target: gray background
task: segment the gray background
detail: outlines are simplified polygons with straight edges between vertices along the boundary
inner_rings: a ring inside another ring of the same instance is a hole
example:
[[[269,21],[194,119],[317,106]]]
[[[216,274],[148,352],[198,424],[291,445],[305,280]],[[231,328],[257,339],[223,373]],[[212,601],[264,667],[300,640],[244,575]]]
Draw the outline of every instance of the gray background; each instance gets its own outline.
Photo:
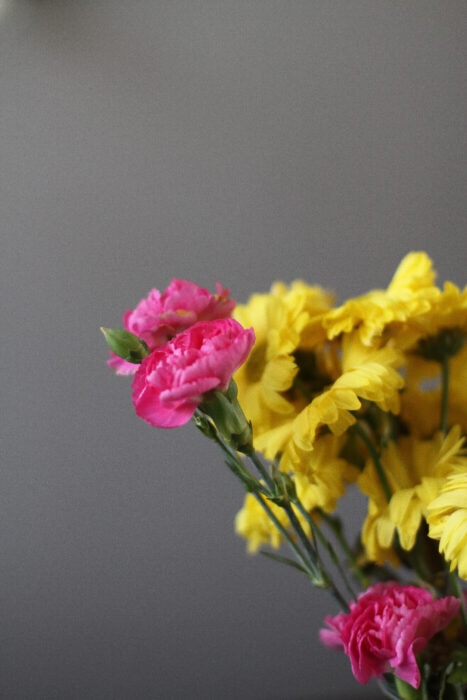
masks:
[[[410,249],[425,249],[433,256],[441,278],[465,284],[467,47],[467,4],[463,1],[306,1],[2,0],[0,23],[0,172],[2,351],[2,446],[0,504],[0,696],[7,699],[314,698],[371,697],[375,690],[354,685],[346,660],[321,647],[316,637],[323,615],[336,609],[326,594],[311,590],[300,576],[260,557],[248,557],[231,524],[244,496],[215,451],[192,427],[166,432],[154,430],[133,416],[128,382],[105,368],[106,351],[99,325],[119,326],[121,314],[155,286],[163,289],[173,276],[189,278],[212,289],[220,279],[240,302],[279,279],[303,278],[335,289],[341,298],[387,284],[400,258]],[[359,516],[352,502],[348,508],[356,524]]]

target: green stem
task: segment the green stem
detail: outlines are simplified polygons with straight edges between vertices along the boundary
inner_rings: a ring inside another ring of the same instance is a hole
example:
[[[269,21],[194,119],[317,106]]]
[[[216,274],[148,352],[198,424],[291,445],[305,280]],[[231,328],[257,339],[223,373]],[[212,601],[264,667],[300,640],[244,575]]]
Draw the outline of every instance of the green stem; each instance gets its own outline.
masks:
[[[309,556],[311,561],[317,566],[319,565],[319,559],[316,550],[312,545],[305,532],[293,509],[293,507],[290,503],[283,506],[286,512],[292,526]]]
[[[312,580],[318,582],[322,582],[322,575],[316,555],[306,538],[301,540],[309,557],[305,556],[286,528],[279,521],[268,504],[262,497],[259,491],[253,490],[253,495],[264,510],[273,524],[283,536],[290,546],[301,563],[309,574]],[[236,462],[238,466],[237,470],[230,466],[229,461],[227,464],[233,473],[240,479],[239,472],[244,471],[244,466],[243,461],[236,450],[226,443],[220,433],[217,433],[216,440],[220,447],[228,456],[231,461]],[[258,470],[270,490],[273,486],[273,480],[264,466],[254,451],[249,451],[247,455]],[[292,520],[295,515],[292,510]],[[289,520],[291,514],[288,512]]]
[[[313,569],[319,572],[320,577],[324,576],[326,587],[328,587],[331,593],[344,610],[349,610],[347,602],[335,585],[331,577],[323,566],[317,551],[315,537],[317,530],[316,526],[298,498],[295,501],[302,514],[309,522],[314,544],[311,543],[294,511],[292,504],[290,502],[282,505],[287,514],[291,525],[308,555],[309,560]],[[248,456],[268,485],[273,488],[274,484],[273,480],[262,463],[255,451],[250,451]],[[342,571],[343,579],[347,583],[345,576]],[[353,592],[350,588],[350,594],[355,597]],[[341,569],[339,563],[337,568]]]
[[[351,548],[343,534],[342,528],[337,520],[319,508],[318,511],[320,516],[332,530],[343,552],[350,564],[350,568],[363,589],[368,588],[368,579],[363,572],[358,564],[355,556]]]
[[[441,410],[440,427],[443,434],[447,434],[448,418],[449,385],[450,365],[450,359],[448,354],[446,352],[441,362]]]
[[[318,560],[315,549],[314,549],[295,514],[292,505],[289,503],[282,506],[286,512],[293,528],[300,540],[314,566],[318,567]],[[255,451],[251,451],[247,455],[267,484],[272,491],[274,488],[274,481],[261,461]]]
[[[275,515],[265,499],[258,493],[254,492],[253,495],[264,510],[268,517],[290,546],[298,560],[310,575],[313,581],[314,580],[321,578],[321,573],[314,567],[313,563],[308,561],[307,557],[303,553],[286,528],[282,524]]]
[[[291,524],[312,562],[314,566],[318,567],[318,559],[316,551],[310,542],[299,521],[290,503],[286,503],[282,506],[287,514]],[[255,451],[251,451],[248,456],[263,478],[272,491],[274,488],[274,481],[261,461]]]
[[[458,597],[461,602],[461,611],[464,627],[467,631],[467,606],[465,596],[458,577],[455,572],[450,572],[449,576],[451,584],[454,594]]]
[[[268,487],[272,490],[274,485],[274,482],[270,474],[259,458],[256,452],[252,449],[247,453],[247,456],[258,471],[264,480]]]
[[[336,567],[351,598],[355,600],[356,598],[356,594],[351,585],[348,579],[346,571],[340,562],[332,543],[324,536],[319,527],[313,519],[308,511],[304,507],[300,500],[297,498],[295,502],[297,506],[309,525],[314,539],[318,538],[322,546],[324,546],[328,553],[333,563]],[[332,579],[333,578],[326,573],[327,577],[331,582],[337,593],[338,592]],[[344,609],[349,610],[348,604],[344,600]],[[343,599],[339,592],[339,600],[342,604]]]
[[[356,433],[364,443],[368,450],[375,466],[379,479],[387,500],[389,502],[392,496],[392,492],[381,461],[380,455],[376,449],[372,441],[360,424],[356,423],[354,429]]]
[[[214,423],[211,423],[213,430],[209,432],[209,437],[215,440],[227,457],[227,465],[235,476],[240,479],[257,500],[271,521],[287,542],[305,571],[314,585],[321,587],[327,587],[342,607],[348,610],[347,602],[337,589],[332,580],[322,566],[315,547],[311,543],[303,529],[295,513],[291,501],[282,505],[304,551],[301,548],[275,515],[267,502],[267,494],[261,495],[261,484],[245,468],[243,460],[235,449],[225,441],[224,437],[217,429]],[[259,472],[270,492],[274,492],[274,480],[252,447],[243,452]]]

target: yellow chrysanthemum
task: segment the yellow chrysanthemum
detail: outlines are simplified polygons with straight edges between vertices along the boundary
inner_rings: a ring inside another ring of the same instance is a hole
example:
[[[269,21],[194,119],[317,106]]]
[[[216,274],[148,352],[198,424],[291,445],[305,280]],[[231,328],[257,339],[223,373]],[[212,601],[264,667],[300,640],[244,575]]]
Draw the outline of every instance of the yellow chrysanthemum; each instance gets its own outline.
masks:
[[[417,352],[431,359],[440,359],[446,351],[448,355],[453,356],[460,350],[467,337],[467,287],[462,290],[451,282],[445,282],[443,289],[433,286],[425,292],[427,303],[426,308],[421,307],[414,313],[410,313],[406,319],[395,318],[389,330],[393,340],[398,347]]]
[[[408,551],[414,546],[416,538],[422,519],[426,517],[428,504],[432,502],[438,493],[447,474],[455,467],[465,463],[467,469],[467,461],[462,455],[463,440],[458,425],[445,438],[440,432],[431,440],[418,440],[411,438],[403,438],[397,443],[391,442],[381,454],[381,463],[392,494],[389,503],[383,488],[373,461],[369,460],[357,482],[362,492],[369,497],[368,514],[363,526],[361,536],[369,559],[381,564],[394,558],[388,554],[396,531],[402,548]]]
[[[441,423],[441,368],[440,363],[427,360],[416,354],[410,354],[407,359],[405,383],[405,389],[401,397],[401,418],[414,437],[427,438],[431,436],[438,430]],[[464,433],[467,433],[467,344],[449,361],[449,385],[447,419],[448,425],[458,424]]]
[[[451,524],[467,509],[455,501],[453,488],[444,502],[437,499],[445,480],[460,464],[467,473],[467,460],[461,453],[461,430],[467,431],[467,292],[448,281],[441,290],[436,284],[432,260],[423,252],[412,252],[401,261],[387,289],[374,290],[333,309],[331,296],[319,287],[310,287],[300,280],[289,286],[277,282],[268,294],[254,295],[246,305],[237,307],[235,317],[244,327],[254,326],[257,340],[249,359],[236,373],[240,401],[253,426],[255,448],[271,460],[280,459],[280,469],[292,475],[306,509],[333,512],[348,483],[356,478],[355,468],[340,457],[344,444],[344,454],[362,468],[366,458],[365,439],[356,431],[346,432],[357,421],[375,443],[404,435],[384,448],[381,459],[391,495],[382,487],[375,465],[369,460],[359,478],[360,489],[368,496],[368,514],[362,529],[362,540],[370,561],[397,563],[394,541],[407,551],[413,548],[429,504],[454,504],[457,513],[433,510],[432,538],[439,535],[441,551],[467,574],[466,534],[455,538]],[[252,552],[264,543],[278,548],[282,538],[252,495],[248,495],[236,521],[237,532],[247,539]],[[449,357],[449,382],[448,411],[441,416],[441,370],[446,378],[445,357]],[[270,505],[283,526],[288,527],[287,517],[281,508]],[[440,427],[457,424],[446,437],[437,432]],[[459,492],[465,496],[464,484],[456,470]]]
[[[360,536],[368,560],[380,564],[388,563],[396,567],[400,564],[399,560],[392,547],[395,528],[389,517],[389,513],[387,509],[381,508],[377,502],[370,499],[368,503],[368,510],[366,519],[362,527]]]
[[[462,290],[451,282],[446,282],[443,289],[438,290],[438,293],[431,302],[429,310],[425,313],[423,313],[413,319],[412,323],[419,331],[422,336],[431,335],[435,335],[441,330],[457,328],[465,332],[467,331],[467,286]]]
[[[239,399],[247,417],[251,420],[256,437],[293,419],[297,411],[297,407],[293,397],[287,395],[293,384],[298,368],[294,354],[302,341],[304,333],[308,344],[311,338],[324,338],[324,332],[319,323],[319,319],[331,304],[331,296],[319,287],[310,287],[299,280],[287,287],[281,283],[276,283],[269,294],[254,294],[247,304],[237,306],[234,313],[235,318],[245,327],[253,326],[256,336],[256,341],[250,356],[234,377],[238,387]],[[304,403],[302,399],[299,410]]]
[[[302,410],[293,423],[292,436],[284,451],[283,463],[285,468],[291,468],[297,471],[306,471],[307,467],[308,453],[312,451],[319,430],[323,427],[329,428],[335,435],[342,435],[356,420],[354,413],[361,408],[362,400],[373,402],[383,410],[397,413],[399,409],[399,392],[403,385],[403,379],[394,367],[403,363],[403,357],[399,352],[389,347],[373,348],[364,346],[357,335],[353,334],[344,337],[342,345],[342,373],[329,388],[318,395]]]
[[[303,472],[297,472],[294,477],[297,484],[299,484],[302,502],[309,511],[319,507],[326,512],[331,513],[335,511],[338,501],[345,493],[348,484],[355,482],[359,474],[358,469],[340,456],[343,440],[331,434],[326,434],[316,441],[315,448],[306,461],[306,467]],[[305,467],[304,462],[301,467]]]
[[[454,472],[447,477],[438,496],[428,505],[428,512],[429,536],[439,541],[439,550],[450,564],[451,571],[458,569],[460,577],[467,581],[467,458],[464,468]]]
[[[329,338],[333,338],[343,333],[349,333],[357,328],[364,345],[370,345],[383,334],[384,329],[393,322],[405,322],[410,318],[429,311],[432,301],[438,296],[438,291],[434,285],[435,275],[430,258],[424,252],[411,252],[400,263],[391,282],[386,290],[373,290],[361,296],[350,299],[342,305],[328,312],[323,320]]]

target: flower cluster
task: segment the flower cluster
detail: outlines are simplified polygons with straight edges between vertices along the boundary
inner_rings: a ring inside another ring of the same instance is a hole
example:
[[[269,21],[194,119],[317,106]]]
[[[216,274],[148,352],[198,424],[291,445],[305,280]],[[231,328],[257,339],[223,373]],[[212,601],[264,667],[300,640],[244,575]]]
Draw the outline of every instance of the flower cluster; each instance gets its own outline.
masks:
[[[133,402],[138,415],[156,427],[178,427],[193,418],[199,429],[220,446],[228,466],[248,491],[235,522],[236,532],[246,540],[249,552],[286,545],[292,551],[293,560],[266,549],[267,555],[301,570],[315,586],[328,589],[344,611],[326,620],[329,629],[322,631],[322,641],[347,653],[356,679],[364,683],[375,675],[400,697],[462,697],[467,683],[467,613],[461,582],[467,580],[467,455],[463,447],[467,426],[467,291],[450,282],[438,287],[431,259],[423,252],[413,252],[404,257],[388,286],[338,304],[329,290],[297,280],[291,284],[275,283],[269,293],[255,294],[245,305],[236,305],[219,283],[215,294],[184,280],[173,280],[164,292],[154,290],[133,309],[124,313],[122,331],[103,329],[112,353],[108,364],[121,374],[133,374]],[[349,488],[359,490],[366,502],[357,543],[349,543],[339,516],[339,505]]]
[[[462,450],[467,424],[467,292],[448,282],[442,290],[436,286],[431,260],[423,253],[410,253],[401,263],[387,289],[373,291],[335,307],[328,292],[297,281],[288,288],[281,284],[274,285],[270,294],[254,295],[246,306],[236,306],[234,317],[254,327],[257,339],[249,358],[235,375],[242,407],[252,422],[256,447],[267,459],[278,460],[281,469],[299,479],[313,506],[332,514],[348,483],[355,482],[368,500],[368,513],[361,532],[366,557],[375,564],[396,563],[413,549],[422,524],[429,524],[431,535],[438,541],[464,519],[462,476],[467,470],[467,459]],[[248,499],[237,519],[237,529],[250,542],[250,549],[273,543],[256,514],[251,517],[252,499]],[[442,551],[467,579],[467,530]]]
[[[189,281],[174,279],[163,293],[154,288],[136,307],[123,315],[123,334],[103,328],[112,351],[108,364],[121,374],[133,374],[133,402],[137,415],[155,427],[170,428],[179,427],[190,420],[199,406],[215,391],[225,392],[236,369],[245,362],[255,339],[253,328],[245,329],[229,315],[236,303],[229,299],[229,292],[217,284],[217,294],[213,295],[203,288]],[[136,361],[129,362],[121,351],[129,341],[135,341],[142,343],[143,351]]]

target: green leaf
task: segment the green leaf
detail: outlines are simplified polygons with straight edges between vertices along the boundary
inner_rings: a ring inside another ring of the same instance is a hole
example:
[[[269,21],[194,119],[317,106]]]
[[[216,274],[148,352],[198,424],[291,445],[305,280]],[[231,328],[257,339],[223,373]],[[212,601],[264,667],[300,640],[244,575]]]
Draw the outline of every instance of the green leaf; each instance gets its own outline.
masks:
[[[320,572],[315,573],[315,572],[288,558],[265,550],[260,550],[261,554],[275,561],[289,566],[297,570],[306,575],[311,582],[313,586],[323,589],[328,587],[328,581],[322,576]]]
[[[457,649],[451,654],[450,659],[453,665],[453,670],[448,675],[447,682],[451,684],[463,684],[467,683],[467,648],[463,647]]]
[[[283,556],[275,554],[271,552],[264,550],[260,550],[260,553],[264,556],[273,560],[280,563],[285,564],[295,569],[300,571],[309,577],[309,572],[302,566],[298,563],[293,560]]]

